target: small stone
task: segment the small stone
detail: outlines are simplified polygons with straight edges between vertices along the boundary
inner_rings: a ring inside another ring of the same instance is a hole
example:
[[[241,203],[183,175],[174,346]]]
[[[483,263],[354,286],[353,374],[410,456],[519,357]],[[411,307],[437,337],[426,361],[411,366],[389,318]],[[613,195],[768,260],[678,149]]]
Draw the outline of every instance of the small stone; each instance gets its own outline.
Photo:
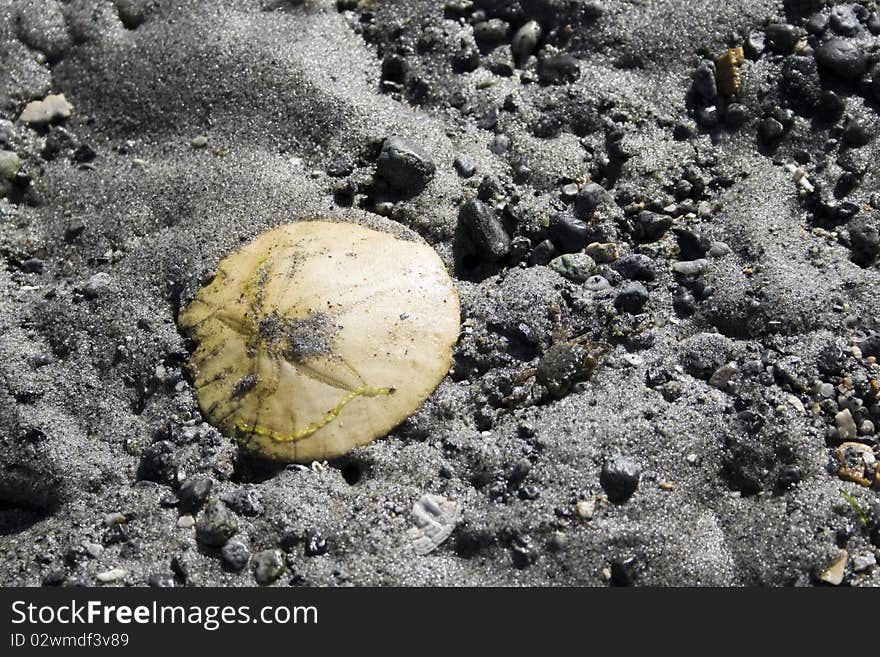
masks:
[[[525,536],[516,536],[511,543],[511,554],[513,565],[518,569],[525,569],[537,561],[539,554],[529,537]]]
[[[540,60],[538,68],[538,73],[539,79],[543,84],[560,85],[576,81],[580,75],[580,68],[577,59],[570,55],[564,54],[554,56],[546,57]]]
[[[510,26],[508,22],[498,18],[492,18],[485,21],[480,21],[473,26],[473,30],[474,38],[480,43],[484,45],[494,46],[506,40],[509,32]]]
[[[631,314],[636,314],[640,313],[647,302],[649,297],[648,291],[643,284],[637,281],[634,281],[627,284],[617,295],[614,303],[615,307]]]
[[[511,46],[513,55],[518,66],[522,65],[534,51],[542,35],[542,29],[540,25],[537,21],[532,20],[527,22],[520,27],[515,34],[512,40]]]
[[[843,582],[848,554],[846,550],[840,550],[838,557],[825,570],[820,573],[819,578],[821,581],[834,586],[838,586]]]
[[[866,60],[863,52],[851,41],[839,38],[834,38],[816,48],[815,57],[821,69],[845,80],[855,80],[866,71]]]
[[[832,29],[838,34],[846,36],[851,36],[857,34],[861,29],[860,21],[852,5],[844,4],[833,6],[829,16],[829,21]]]
[[[782,54],[787,54],[793,51],[795,46],[802,35],[801,30],[795,26],[788,23],[778,23],[769,25],[765,30],[766,42],[773,50]]]
[[[461,155],[456,157],[453,164],[459,176],[463,178],[470,178],[476,173],[477,165],[474,159],[465,155]]]
[[[572,254],[564,254],[555,258],[550,262],[549,267],[564,277],[574,282],[579,283],[585,282],[593,272],[595,268],[595,262],[590,256],[583,253],[576,253]]]
[[[84,297],[88,299],[96,299],[107,294],[110,290],[112,285],[112,279],[109,273],[103,272],[99,272],[90,277],[86,283],[81,287],[81,291]]]
[[[493,209],[477,199],[473,199],[463,205],[459,213],[459,223],[467,234],[472,244],[480,255],[489,261],[495,261],[509,254],[511,244],[509,235]]]
[[[650,282],[656,280],[656,272],[653,261],[647,255],[635,253],[631,253],[621,257],[612,264],[611,268],[629,280],[637,280]]]
[[[852,568],[854,572],[859,573],[865,572],[873,568],[876,564],[876,556],[872,553],[867,553],[865,554],[854,555],[852,559]]]
[[[192,528],[195,524],[195,518],[190,514],[184,514],[178,518],[177,523],[177,527],[183,529],[188,529]]]
[[[875,427],[874,423],[870,420],[864,420],[858,427],[859,434],[865,436],[872,436],[875,432]]]
[[[342,178],[351,174],[353,170],[351,162],[343,156],[338,156],[331,161],[327,168],[327,173],[330,177],[337,178]]]
[[[205,545],[213,547],[219,547],[226,543],[238,530],[237,522],[224,503],[218,499],[211,499],[200,514],[196,526],[196,535],[198,540]]]
[[[619,251],[618,246],[614,243],[604,243],[592,242],[585,247],[586,254],[593,258],[596,263],[609,263],[615,261],[619,256]]]
[[[99,558],[103,554],[104,548],[101,544],[89,542],[81,544],[88,556],[94,559]]]
[[[42,126],[57,121],[69,118],[74,107],[68,102],[63,94],[49,95],[42,100],[38,100],[32,101],[26,105],[18,120],[25,123],[37,126]]]
[[[724,390],[726,390],[733,379],[737,375],[739,371],[736,363],[731,362],[718,368],[711,376],[708,382],[711,386]]]
[[[96,575],[97,580],[103,583],[110,583],[118,581],[122,579],[128,575],[128,571],[122,568],[114,568],[107,571],[101,572]]]
[[[551,239],[558,249],[563,253],[575,253],[584,248],[588,234],[588,227],[584,222],[567,213],[557,213],[551,217],[549,229]]]
[[[21,161],[19,157],[15,152],[6,150],[0,150],[0,186],[3,181],[11,182],[14,181],[21,167]]]
[[[835,423],[837,431],[837,436],[839,440],[845,441],[854,439],[857,435],[857,426],[849,409],[846,409],[836,414],[835,419]]]
[[[695,93],[707,101],[711,101],[716,98],[718,92],[716,81],[716,72],[714,63],[709,60],[702,60],[694,71],[692,82],[692,87]]]
[[[182,508],[188,510],[195,510],[201,507],[211,492],[213,485],[213,480],[208,477],[189,477],[182,483],[178,492],[178,497]]]
[[[277,549],[268,549],[257,553],[253,558],[254,576],[258,584],[265,585],[269,584],[277,580],[280,576],[284,569],[284,560],[282,552]]]
[[[392,189],[408,194],[416,194],[422,191],[434,176],[436,167],[429,155],[420,147],[407,139],[397,136],[385,138],[377,163],[377,175],[386,181]]]
[[[67,578],[67,571],[63,568],[53,568],[46,572],[42,577],[41,581],[43,586],[58,586],[65,582]]]
[[[612,201],[611,194],[602,186],[594,182],[590,182],[583,186],[577,193],[574,204],[575,215],[580,219],[585,219],[589,217],[598,210]]]
[[[231,540],[225,544],[221,550],[221,559],[224,565],[230,570],[234,572],[240,572],[246,567],[250,559],[250,551],[241,541]]]
[[[726,243],[722,242],[714,242],[711,246],[709,250],[709,255],[714,258],[718,258],[728,254],[732,251]]]
[[[672,268],[675,273],[690,277],[699,275],[705,272],[709,264],[708,260],[704,259],[696,259],[698,260],[684,261],[680,261],[673,263]]]
[[[507,151],[510,145],[510,140],[508,136],[502,133],[501,133],[494,136],[488,145],[489,151],[496,155],[501,155]]]
[[[657,213],[649,211],[643,211],[638,215],[637,222],[637,233],[639,240],[647,242],[654,242],[660,239],[669,229],[672,225],[672,218],[667,215]]]
[[[191,140],[190,144],[192,148],[197,149],[201,149],[207,147],[208,143],[207,137],[203,135],[198,135]]]
[[[640,472],[638,467],[632,459],[624,456],[616,456],[609,459],[604,463],[600,476],[600,482],[610,501],[617,504],[627,501],[635,492],[639,484]]]
[[[817,389],[818,395],[826,399],[830,398],[834,395],[835,391],[833,384],[829,383],[821,383]]]

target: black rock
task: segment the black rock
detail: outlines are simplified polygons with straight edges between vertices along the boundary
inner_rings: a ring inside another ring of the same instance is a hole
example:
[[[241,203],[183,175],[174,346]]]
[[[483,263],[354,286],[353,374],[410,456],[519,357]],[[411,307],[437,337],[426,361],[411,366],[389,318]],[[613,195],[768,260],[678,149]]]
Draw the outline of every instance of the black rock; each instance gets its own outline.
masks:
[[[679,316],[686,317],[693,315],[696,311],[696,300],[693,294],[687,289],[682,287],[678,290],[673,298],[673,309]]]
[[[873,136],[867,126],[863,122],[856,120],[852,120],[846,127],[843,132],[842,137],[845,144],[852,147],[861,147],[869,143]]]
[[[642,283],[635,281],[627,284],[617,295],[614,302],[615,307],[631,314],[637,314],[641,312],[649,297],[648,291]]]
[[[57,568],[53,568],[44,573],[41,580],[43,586],[58,586],[65,582],[67,578],[67,571],[63,568],[59,567]]]
[[[749,121],[750,117],[749,109],[745,105],[738,103],[730,103],[727,107],[725,115],[725,120],[726,124],[730,129],[735,130],[743,126]]]
[[[643,254],[631,253],[621,257],[612,264],[611,268],[629,280],[637,280],[650,282],[656,280],[656,272],[654,264],[650,257]]]
[[[704,258],[711,245],[710,240],[703,235],[699,235],[689,230],[679,228],[674,230],[679,248],[679,260],[689,261]]]
[[[658,240],[672,227],[672,218],[668,216],[645,210],[639,213],[637,220],[636,229],[637,237],[640,241],[649,242],[653,242]]]
[[[808,111],[818,106],[821,101],[822,86],[815,58],[797,55],[789,55],[783,59],[782,74],[782,91],[793,106]]]
[[[220,499],[211,499],[199,515],[196,524],[196,537],[203,544],[212,547],[221,547],[239,530],[234,516]]]
[[[182,509],[187,510],[195,510],[200,508],[208,497],[213,487],[213,480],[207,477],[190,477],[182,483],[178,492],[178,497]]]
[[[528,261],[529,265],[547,265],[558,253],[553,243],[550,239],[546,239],[535,246],[529,256]]]
[[[550,237],[560,253],[576,253],[583,249],[587,242],[589,232],[586,223],[567,213],[556,213],[550,219],[549,233]]]
[[[633,460],[624,456],[614,456],[606,461],[603,465],[600,476],[600,484],[611,502],[617,504],[627,501],[635,492],[639,484],[640,470]]]
[[[854,80],[861,76],[866,70],[866,59],[864,53],[851,41],[839,38],[834,38],[816,48],[815,57],[821,70],[846,80]]]
[[[709,60],[702,60],[693,73],[692,86],[694,92],[703,99],[707,101],[712,101],[717,95],[716,75],[715,66],[713,62]]]
[[[811,34],[819,36],[825,32],[828,26],[829,20],[828,16],[826,14],[817,12],[810,16],[805,25],[806,30]]]
[[[613,200],[610,194],[603,186],[591,181],[578,191],[575,197],[574,204],[574,208],[575,214],[578,219],[586,219],[599,209]]]
[[[88,143],[81,143],[74,152],[73,157],[74,160],[79,163],[87,163],[93,161],[96,157],[97,153]]]
[[[394,190],[409,195],[414,195],[423,190],[433,177],[436,168],[434,163],[430,157],[421,147],[402,137],[394,136],[386,139],[383,144],[381,152],[377,161],[377,174]]]
[[[783,54],[791,53],[802,35],[802,31],[795,26],[787,23],[776,23],[768,26],[765,31],[767,45],[777,52]]]
[[[234,572],[239,572],[246,567],[250,559],[250,552],[246,545],[238,541],[233,540],[226,543],[221,550],[221,558],[225,567]]]
[[[545,84],[560,85],[576,81],[580,75],[580,68],[577,59],[570,55],[564,54],[544,58],[540,60],[538,68],[538,73],[540,81]]]
[[[468,237],[472,246],[481,257],[490,262],[499,260],[508,254],[510,250],[510,238],[504,226],[491,207],[478,200],[474,199],[462,205],[459,214],[459,224]]]
[[[768,117],[762,120],[759,126],[759,136],[764,143],[772,143],[779,140],[784,135],[785,131],[784,127],[777,119]]]
[[[869,266],[880,254],[880,220],[864,217],[852,222],[849,227],[850,235],[850,245],[854,262],[863,266]]]
[[[454,163],[454,167],[461,178],[470,178],[475,174],[477,167],[475,160],[471,157],[462,155],[455,158]]]

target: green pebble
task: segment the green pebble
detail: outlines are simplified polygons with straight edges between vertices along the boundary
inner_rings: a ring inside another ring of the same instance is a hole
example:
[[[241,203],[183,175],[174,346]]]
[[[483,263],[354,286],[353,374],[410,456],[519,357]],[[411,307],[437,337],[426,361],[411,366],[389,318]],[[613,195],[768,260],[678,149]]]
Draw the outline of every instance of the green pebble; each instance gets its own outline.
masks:
[[[11,181],[13,181],[21,166],[21,161],[18,155],[14,151],[0,150],[0,179]]]
[[[553,259],[549,264],[550,268],[566,278],[575,282],[585,282],[592,274],[596,266],[595,261],[588,255],[581,253],[565,254]]]
[[[254,576],[257,582],[263,585],[272,583],[281,575],[284,569],[284,560],[283,555],[279,549],[268,549],[260,552],[255,555],[253,559],[254,569]]]

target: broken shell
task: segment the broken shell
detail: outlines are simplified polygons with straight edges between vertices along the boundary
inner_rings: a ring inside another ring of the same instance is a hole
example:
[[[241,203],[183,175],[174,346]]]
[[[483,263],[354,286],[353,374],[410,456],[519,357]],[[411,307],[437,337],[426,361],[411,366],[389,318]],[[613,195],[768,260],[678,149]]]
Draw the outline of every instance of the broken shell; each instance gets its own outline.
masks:
[[[414,548],[417,554],[422,555],[428,554],[435,549],[449,537],[460,519],[461,506],[457,503],[439,495],[426,493],[413,505],[412,514],[412,520],[415,526],[408,530],[408,534],[412,540]]]
[[[459,329],[459,303],[455,289],[437,252],[419,238],[394,222],[381,222],[381,231],[355,223],[318,219],[286,224],[263,234],[221,262],[214,277],[179,316],[179,326],[199,345],[188,363],[200,407],[207,419],[248,451],[262,457],[285,462],[306,462],[336,457],[385,434],[414,411],[448,372]]]
[[[717,86],[720,92],[725,95],[730,95],[735,93],[740,89],[742,80],[741,72],[741,68],[744,62],[744,55],[742,47],[737,47],[729,49],[715,58],[716,74],[716,80]]]

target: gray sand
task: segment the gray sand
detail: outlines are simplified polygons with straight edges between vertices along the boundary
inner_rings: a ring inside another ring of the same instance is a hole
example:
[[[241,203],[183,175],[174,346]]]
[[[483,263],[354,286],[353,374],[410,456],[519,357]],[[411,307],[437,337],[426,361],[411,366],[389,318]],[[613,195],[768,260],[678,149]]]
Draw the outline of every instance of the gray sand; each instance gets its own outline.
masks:
[[[578,79],[563,85],[541,84],[535,72],[455,71],[451,61],[474,28],[435,0],[351,3],[274,0],[0,0],[0,119],[0,133],[29,176],[0,205],[0,573],[0,585],[95,584],[98,573],[124,568],[117,583],[253,586],[253,568],[233,573],[181,517],[179,482],[191,476],[212,478],[210,496],[230,501],[239,540],[252,554],[279,547],[288,554],[278,585],[683,585],[811,585],[844,547],[849,555],[846,584],[880,586],[880,569],[860,566],[878,549],[841,488],[869,510],[878,492],[837,477],[833,409],[820,410],[814,384],[852,378],[866,417],[877,419],[877,402],[861,394],[876,369],[850,346],[878,328],[879,266],[854,264],[845,241],[816,232],[789,170],[799,150],[812,153],[841,131],[798,116],[778,151],[758,148],[757,119],[739,131],[698,128],[688,107],[692,73],[698,62],[781,17],[775,2],[572,2],[521,0],[524,16],[573,34],[559,49],[578,58]],[[234,443],[203,422],[183,368],[190,347],[176,329],[176,315],[221,258],[266,229],[314,212],[350,213],[326,169],[339,157],[353,165],[351,180],[368,190],[380,144],[394,134],[420,145],[437,167],[425,190],[407,199],[379,186],[354,198],[370,214],[378,209],[431,242],[455,274],[465,322],[453,369],[426,403],[390,435],[323,467],[269,467],[240,457]],[[608,240],[651,257],[658,274],[641,315],[615,311],[614,300],[627,281],[601,265],[613,287],[596,292],[539,264],[509,260],[464,271],[459,252],[458,209],[487,175],[501,182],[506,226],[513,236],[538,235],[551,213],[572,211],[559,195],[564,183],[600,176],[615,196],[628,188],[652,210],[675,204],[671,190],[689,163],[710,183],[690,219],[673,210],[674,222],[732,250],[709,260],[704,281],[715,289],[688,317],[673,311],[678,247],[672,230],[654,242],[633,242],[622,232],[627,202],[610,202]],[[530,385],[541,353],[576,336],[615,343],[593,374],[559,399],[504,404],[515,379]],[[417,556],[407,535],[412,505],[427,491],[459,502],[462,518],[452,536],[430,555]],[[633,460],[640,471],[639,488],[623,503],[608,502],[599,477],[604,462],[619,454]],[[774,100],[780,64],[767,56],[747,62],[742,102],[751,109]],[[60,125],[40,129],[15,122],[25,103],[62,92],[75,109]],[[858,151],[872,165],[848,198],[877,224],[878,148],[873,140]],[[405,52],[406,83],[381,83],[382,55],[394,45]],[[847,111],[877,130],[877,104],[849,91]],[[847,364],[835,378],[823,375],[816,362],[837,339]],[[740,369],[733,387],[721,390],[706,379],[729,360]],[[477,175],[463,179],[452,164],[459,155],[474,159]],[[880,39],[863,27],[858,38],[867,53],[880,53]],[[833,162],[814,176],[831,188],[842,169]],[[492,153],[493,131],[510,139],[506,152]],[[491,130],[477,125],[492,107],[499,116]],[[786,465],[797,471],[797,483],[780,485]],[[492,16],[504,2],[476,2]],[[535,124],[561,122],[549,135]],[[608,135],[617,129],[623,138],[610,148]]]

